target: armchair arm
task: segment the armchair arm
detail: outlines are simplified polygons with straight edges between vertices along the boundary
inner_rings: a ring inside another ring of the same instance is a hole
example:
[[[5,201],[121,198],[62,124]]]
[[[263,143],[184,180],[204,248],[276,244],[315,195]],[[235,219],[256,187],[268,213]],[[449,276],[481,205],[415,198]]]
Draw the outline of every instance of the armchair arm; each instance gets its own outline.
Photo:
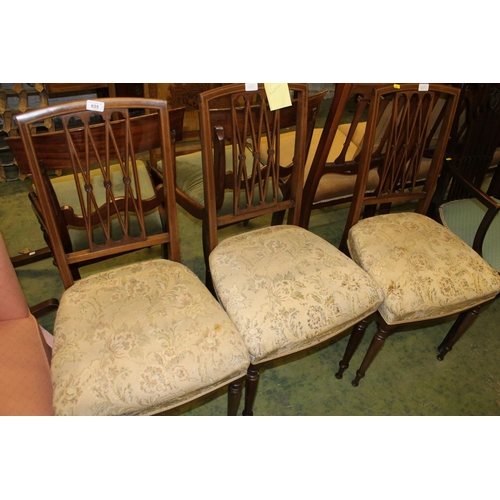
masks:
[[[500,202],[496,200],[475,186],[464,177],[460,171],[459,172],[450,160],[445,160],[444,166],[456,180],[472,197],[476,198],[479,202],[485,206],[486,212],[479,226],[474,238],[473,247],[475,251],[482,255],[482,248],[486,234],[492,222],[500,211]]]

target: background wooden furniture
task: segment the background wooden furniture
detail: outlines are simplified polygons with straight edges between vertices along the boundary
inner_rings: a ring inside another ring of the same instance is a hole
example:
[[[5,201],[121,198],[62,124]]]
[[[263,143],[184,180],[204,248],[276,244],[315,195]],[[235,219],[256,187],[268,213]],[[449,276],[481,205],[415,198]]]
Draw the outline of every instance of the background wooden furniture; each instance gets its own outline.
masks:
[[[48,183],[47,187],[54,209],[58,214],[57,218],[60,237],[67,252],[73,252],[87,248],[92,244],[81,213],[80,204],[75,187],[72,158],[64,131],[42,134],[36,134],[33,138],[37,153],[38,160],[42,162],[47,172],[52,174],[58,171],[64,171],[66,175],[47,177]],[[157,116],[142,116],[131,117],[131,124],[145,136],[136,145],[135,154],[143,154],[143,160],[139,169],[139,174],[149,186],[143,183],[143,196],[148,192],[150,197],[154,194],[153,182],[148,173],[148,162],[153,154],[153,161],[156,161],[156,153],[151,147],[159,144]],[[11,258],[15,267],[47,257],[53,253],[39,197],[33,190],[29,195],[33,208],[39,220],[48,248],[36,251],[33,255],[19,256]],[[29,154],[20,137],[8,138],[8,143],[15,155],[21,172],[30,173]],[[151,211],[160,210],[156,215],[160,218],[162,199],[157,197],[155,204],[151,201],[142,208],[147,212],[146,221],[149,225],[149,229],[158,232],[162,227]],[[174,140],[176,127],[182,131],[184,108],[169,109],[169,122],[172,126],[172,140]],[[75,263],[70,265],[74,279],[80,279],[79,264]],[[97,138],[103,136],[103,125],[93,124],[93,130]],[[92,182],[96,183],[95,196],[103,195],[103,189],[95,178]],[[122,121],[114,121],[112,127],[121,133]],[[92,167],[92,172],[97,173],[97,164]],[[78,143],[78,151],[82,152],[83,145]],[[97,161],[97,157],[91,155],[92,161]],[[79,161],[85,163],[83,156]],[[95,260],[100,260],[96,255]]]
[[[168,101],[170,106],[175,107],[183,106],[186,110],[184,119],[183,136],[183,143],[176,146],[176,155],[186,154],[200,149],[199,145],[200,135],[200,128],[198,110],[198,97],[201,92],[223,85],[219,83],[145,83],[143,86],[145,97],[164,99]]]
[[[465,179],[477,189],[485,188],[486,193],[493,196],[500,196],[500,176],[498,167],[500,160],[500,84],[496,83],[487,84],[475,83],[460,84],[460,97],[457,111],[450,135],[450,139],[447,146],[447,160],[441,173],[429,211],[429,215],[434,216],[434,212],[442,203],[471,196],[470,189],[461,182],[460,178]],[[455,175],[445,167],[451,164],[459,176]],[[488,186],[483,186],[485,179],[492,183]]]

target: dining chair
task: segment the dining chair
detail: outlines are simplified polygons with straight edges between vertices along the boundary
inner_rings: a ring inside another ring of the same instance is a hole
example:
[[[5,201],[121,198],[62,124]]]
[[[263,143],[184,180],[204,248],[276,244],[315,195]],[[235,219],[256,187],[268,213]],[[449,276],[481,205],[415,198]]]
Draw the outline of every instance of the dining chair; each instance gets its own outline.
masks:
[[[64,134],[61,130],[57,132],[45,133],[37,133],[35,140],[40,158],[50,157],[51,176],[49,178],[51,185],[49,192],[53,198],[53,204],[60,203],[61,209],[66,214],[59,217],[61,234],[66,248],[70,251],[76,251],[87,247],[87,240],[84,229],[78,218],[78,210],[73,220],[70,214],[71,207],[76,207],[79,203],[74,186],[73,174],[67,172],[68,154]],[[29,194],[30,202],[48,246],[30,251],[10,258],[15,268],[30,264],[48,258],[52,256],[49,239],[46,233],[39,201],[36,192],[32,190]],[[9,147],[14,155],[16,162],[23,177],[31,174],[26,153],[20,136],[6,138]],[[177,107],[168,110],[171,139],[174,143],[182,139],[182,130],[185,107]],[[139,151],[145,154],[139,168],[140,174],[145,178],[150,174],[150,165],[156,163],[155,149],[150,149],[149,154],[149,163],[144,151]],[[146,219],[147,223],[158,229],[157,214],[150,214]],[[154,126],[152,119],[142,116],[133,119],[144,123],[143,127]],[[80,264],[75,263],[70,266],[76,280],[80,278]],[[145,185],[149,195],[154,191],[154,181],[152,177],[151,187]],[[54,120],[45,119],[44,123],[53,122],[52,129],[56,130]],[[134,110],[134,115],[143,114],[144,110]],[[138,145],[142,148],[149,146],[144,142]],[[38,124],[32,128],[32,132],[37,132]],[[100,175],[97,169],[93,174]],[[104,190],[100,189],[102,195]]]
[[[19,127],[51,249],[65,288],[61,298],[54,325],[54,342],[51,369],[54,411],[58,415],[144,415],[157,414],[201,397],[225,386],[229,385],[228,414],[236,414],[248,361],[248,354],[239,334],[222,308],[194,273],[180,263],[179,236],[176,209],[172,153],[166,101],[140,98],[107,98],[97,102],[77,101],[32,111],[18,116]],[[153,246],[163,245],[163,258],[154,258],[107,269],[76,280],[70,266]],[[50,171],[60,165],[62,150],[67,154],[65,168],[71,171],[77,203],[69,207],[54,199]],[[56,118],[61,122],[63,140],[59,150],[52,155],[41,146],[45,138],[31,134],[31,128],[43,118]],[[164,182],[151,191],[151,181],[143,166],[153,147],[164,164]],[[77,250],[66,247],[61,229],[69,223],[82,227],[87,240],[87,247]],[[156,230],[151,230],[146,218],[157,213]],[[138,109],[148,110],[144,116],[131,117],[132,112]]]
[[[438,359],[442,360],[473,322],[484,304],[493,299],[500,292],[500,276],[491,266],[451,231],[426,215],[442,165],[460,91],[450,86],[405,84],[378,88],[368,86],[362,96],[370,101],[364,143],[359,164],[355,189],[341,244],[355,262],[367,272],[384,292],[384,300],[378,310],[378,328],[352,383],[357,386],[389,335],[395,332],[398,327],[426,320],[449,317],[458,314],[458,318],[439,347]],[[443,107],[443,116],[435,142],[433,155],[424,186],[416,187],[418,173],[431,128],[433,107],[439,102]],[[374,148],[374,139],[380,106],[392,101],[391,115],[384,133],[387,139],[384,149]],[[336,376],[341,378],[359,344],[368,323],[366,321],[353,330]],[[369,172],[375,159],[377,163],[380,180],[375,190],[367,195],[366,189]],[[379,207],[376,215],[360,218],[365,206]]]
[[[290,186],[286,197],[281,195],[281,136],[283,132],[280,122],[283,108],[271,110],[264,85],[260,85],[256,91],[246,91],[243,84],[234,84],[200,93],[200,119],[205,211],[205,249],[209,256],[208,268],[215,293],[242,337],[250,355],[246,383],[244,415],[252,415],[261,364],[309,348],[344,332],[377,309],[383,298],[379,289],[362,269],[330,243],[297,225],[300,209],[307,138],[307,84],[288,84],[295,97],[295,105],[291,107],[295,114],[293,164],[287,180]],[[220,227],[266,215],[269,224],[259,229],[244,228],[234,236],[220,236]],[[213,113],[214,102],[222,98],[230,98],[231,107],[223,112],[229,115],[223,118]],[[286,224],[272,225],[272,214],[287,212]],[[217,197],[219,185],[227,186],[223,200]],[[227,212],[220,211],[221,202],[227,206]]]
[[[175,170],[176,174],[176,195],[177,203],[192,216],[202,221],[202,238],[204,242],[207,237],[205,197],[202,162],[202,154],[201,150],[187,154],[176,156]],[[280,127],[288,132],[282,139],[282,154],[280,167],[280,173],[282,181],[278,187],[280,196],[287,196],[289,172],[293,163],[294,142],[293,142],[296,114],[295,110],[296,101],[292,99],[292,106],[282,109],[280,119]],[[217,205],[217,210],[220,215],[228,214],[231,210],[232,197],[226,192],[233,189],[232,183],[224,180],[223,166],[221,161],[221,171],[216,173],[218,180],[216,187]],[[230,140],[231,127],[229,123],[230,117],[227,99],[222,98],[211,103],[214,107],[210,110],[212,123],[225,129],[225,142]],[[307,100],[307,125],[306,148],[308,148],[322,101],[327,91],[310,94]],[[216,152],[227,156],[224,161],[228,164],[232,163],[232,153],[230,145],[225,145]],[[161,161],[152,169],[161,180],[162,172]],[[207,283],[210,287],[208,268],[208,254],[204,245],[204,255],[207,272]],[[260,153],[259,161],[264,165],[267,161],[267,149]],[[285,214],[276,212],[274,217],[279,224]],[[237,114],[242,120],[244,108],[234,108]],[[251,140],[248,138],[246,153],[252,154]],[[228,222],[227,219],[218,227],[222,228],[237,222]],[[252,105],[252,112],[256,113],[259,109],[259,105]]]

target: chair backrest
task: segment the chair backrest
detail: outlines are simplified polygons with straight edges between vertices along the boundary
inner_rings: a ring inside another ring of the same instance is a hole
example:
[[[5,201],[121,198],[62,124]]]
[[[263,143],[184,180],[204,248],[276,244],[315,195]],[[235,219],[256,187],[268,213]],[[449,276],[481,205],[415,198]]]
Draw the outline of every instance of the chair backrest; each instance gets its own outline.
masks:
[[[363,208],[370,206],[374,209],[379,205],[379,213],[387,213],[392,205],[411,201],[416,203],[415,212],[426,213],[430,203],[442,165],[453,120],[455,115],[459,93],[458,89],[445,85],[434,84],[423,86],[416,84],[389,85],[384,87],[362,84],[353,84],[354,90],[367,101],[368,111],[363,147],[360,156],[355,188],[342,241],[341,248],[345,248],[348,230],[359,220]],[[424,185],[419,187],[419,169],[425,151],[431,140],[432,133],[433,154]],[[369,169],[377,166],[379,177],[378,187],[372,192],[366,193]],[[390,116],[386,122],[383,130],[377,130],[380,117],[387,106],[390,106]],[[440,107],[441,119],[438,132],[434,131],[432,125],[436,106]],[[380,138],[377,144],[375,140],[377,134]],[[375,210],[369,212],[374,215]]]
[[[334,96],[327,116],[309,169],[306,168],[307,176],[304,190],[303,209],[301,216],[301,225],[307,228],[311,209],[351,202],[357,172],[363,148],[369,107],[371,102],[370,89],[387,87],[387,83],[356,84],[348,83],[340,83],[336,85]],[[380,103],[377,117],[375,118],[376,128],[374,145],[383,147],[387,140],[386,132],[391,113],[392,100],[385,100]],[[439,104],[433,107],[432,123],[436,125],[426,144],[426,153],[434,147],[433,137],[437,135],[442,117],[442,100]],[[377,176],[371,174],[369,184],[370,190]],[[378,166],[375,156],[370,167],[375,170]],[[423,168],[419,180],[420,184],[425,175],[425,168]],[[328,179],[320,187],[321,180],[325,175]]]
[[[260,85],[256,91],[247,91],[244,84],[233,84],[203,92],[200,96],[200,122],[206,218],[209,230],[209,251],[217,245],[217,228],[270,213],[289,210],[288,223],[297,224],[301,198],[307,139],[307,105],[308,89],[307,84],[289,84],[289,89],[294,95],[293,106],[271,111],[264,86]],[[293,167],[289,173],[289,189],[285,198],[280,190],[282,179],[280,168],[280,135],[284,126],[293,123],[295,128]],[[229,214],[218,215],[217,210],[222,203],[221,196],[232,196],[232,209]],[[223,109],[217,109],[216,102],[230,99],[230,106]],[[226,164],[226,146],[229,142],[232,148],[231,161]]]
[[[315,125],[320,109],[322,103],[327,91],[324,91],[308,95],[307,102],[307,129],[306,152],[306,158],[308,152]],[[225,129],[225,139],[230,142],[232,138],[233,130],[231,122],[231,112],[229,107],[219,108],[216,107],[210,110],[211,116],[211,122],[213,127],[219,126]],[[280,128],[283,130],[289,129],[291,132],[295,130],[297,115],[297,99],[291,99],[291,105],[280,109]],[[237,118],[240,128],[245,120],[245,110],[244,101],[240,100],[236,108]],[[253,120],[258,120],[258,114],[260,109],[260,105],[250,101],[250,112],[254,115]],[[287,175],[287,168],[292,161],[285,161],[281,166],[284,169],[282,173],[283,177]],[[217,105],[218,100],[214,100],[211,105]],[[222,100],[227,105],[227,98]],[[267,160],[267,156],[263,156],[263,160]],[[287,153],[286,157],[290,156]]]
[[[53,253],[66,289],[74,283],[68,266],[97,260],[154,245],[163,245],[170,259],[179,260],[179,246],[175,199],[172,151],[166,101],[140,98],[108,98],[98,101],[103,110],[95,111],[93,102],[81,101],[71,102],[29,112],[17,117],[22,140]],[[69,207],[57,199],[49,176],[52,171],[62,169],[71,173],[75,204]],[[88,249],[72,251],[63,245],[61,234],[66,226],[84,227],[88,241]],[[155,188],[145,166],[152,149],[157,149],[164,166],[164,182]],[[62,130],[56,133],[32,135],[31,130],[39,121],[49,118],[60,121]],[[148,230],[145,217],[154,212],[158,214],[159,227],[152,235]],[[143,116],[131,116],[133,110],[145,110]]]

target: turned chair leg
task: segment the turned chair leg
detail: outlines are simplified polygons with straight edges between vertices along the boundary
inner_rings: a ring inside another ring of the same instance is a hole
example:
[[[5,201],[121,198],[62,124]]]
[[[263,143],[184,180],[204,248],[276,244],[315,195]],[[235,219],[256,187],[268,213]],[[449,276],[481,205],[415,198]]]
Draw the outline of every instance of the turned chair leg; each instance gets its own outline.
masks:
[[[257,391],[258,384],[259,380],[259,369],[252,365],[250,365],[248,369],[246,378],[245,399],[245,406],[243,412],[243,416],[253,416],[253,407]]]
[[[244,378],[241,378],[231,383],[228,388],[228,401],[227,416],[236,416],[239,406],[241,398],[242,390],[243,386]]]
[[[357,349],[363,337],[367,327],[369,323],[369,318],[365,318],[354,327],[349,339],[344,355],[342,359],[339,363],[339,369],[335,376],[338,379],[342,379],[344,371],[349,367],[349,363]]]
[[[438,360],[442,361],[448,352],[451,351],[455,344],[476,320],[484,304],[481,304],[473,308],[460,314],[443,341],[438,348],[439,353],[437,356]]]
[[[374,336],[367,352],[360,367],[356,372],[356,376],[352,382],[352,385],[356,387],[359,385],[359,381],[365,376],[366,371],[382,347],[387,337],[393,333],[395,326],[389,326],[380,317],[378,326],[378,330]]]

